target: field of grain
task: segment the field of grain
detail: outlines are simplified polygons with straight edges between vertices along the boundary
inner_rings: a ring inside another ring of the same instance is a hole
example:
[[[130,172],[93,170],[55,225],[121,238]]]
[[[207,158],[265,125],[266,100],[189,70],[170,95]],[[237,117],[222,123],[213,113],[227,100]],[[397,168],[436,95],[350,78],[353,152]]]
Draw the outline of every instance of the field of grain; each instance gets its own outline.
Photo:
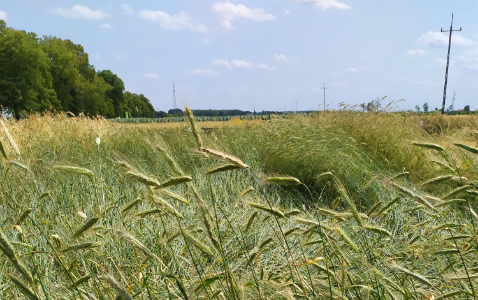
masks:
[[[287,118],[251,121],[205,122],[187,123],[147,124],[121,124],[103,119],[71,118],[61,115],[34,116],[17,122],[1,119],[0,138],[1,144],[0,233],[0,299],[476,299],[478,279],[477,191],[478,179],[478,118],[474,116],[411,115],[395,113],[362,113],[344,110],[307,116],[291,115]]]

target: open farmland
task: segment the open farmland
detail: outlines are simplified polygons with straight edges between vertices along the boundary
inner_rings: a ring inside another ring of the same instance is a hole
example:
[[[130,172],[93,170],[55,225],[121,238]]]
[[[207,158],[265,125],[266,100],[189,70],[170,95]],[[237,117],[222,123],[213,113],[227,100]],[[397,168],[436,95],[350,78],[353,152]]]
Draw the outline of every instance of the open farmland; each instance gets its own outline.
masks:
[[[200,128],[209,123],[141,124],[120,124],[103,119],[69,118],[63,115],[34,116],[17,122],[2,120],[0,135],[2,148],[0,202],[1,208],[0,263],[0,294],[2,299],[211,299],[476,299],[478,280],[477,191],[478,177],[478,116],[411,115],[388,113],[362,113],[346,110],[308,116],[293,115],[281,119],[222,122],[207,132]]]

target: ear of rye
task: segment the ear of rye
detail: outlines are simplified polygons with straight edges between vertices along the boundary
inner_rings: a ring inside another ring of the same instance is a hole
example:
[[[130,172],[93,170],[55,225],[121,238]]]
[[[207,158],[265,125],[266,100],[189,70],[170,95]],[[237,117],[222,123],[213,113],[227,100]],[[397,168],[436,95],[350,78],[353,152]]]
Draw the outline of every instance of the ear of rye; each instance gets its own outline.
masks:
[[[344,200],[351,210],[356,221],[359,225],[359,226],[363,227],[363,222],[361,217],[355,205],[350,198],[345,188],[340,182],[336,181],[335,186],[336,184],[336,188],[341,196],[342,196],[343,201]]]
[[[203,143],[196,126],[193,114],[191,108],[186,106],[185,109],[191,125],[192,132],[196,140],[199,149],[200,148],[203,146]]]
[[[18,156],[22,155],[20,153],[20,151],[15,141],[11,135],[8,129],[5,124],[3,119],[0,119],[0,122],[2,126],[6,136],[16,155]]]
[[[199,150],[204,153],[210,154],[218,158],[225,160],[242,168],[249,168],[249,166],[243,162],[238,158],[234,156],[227,154],[223,152],[219,151],[209,148],[204,147],[200,147]]]

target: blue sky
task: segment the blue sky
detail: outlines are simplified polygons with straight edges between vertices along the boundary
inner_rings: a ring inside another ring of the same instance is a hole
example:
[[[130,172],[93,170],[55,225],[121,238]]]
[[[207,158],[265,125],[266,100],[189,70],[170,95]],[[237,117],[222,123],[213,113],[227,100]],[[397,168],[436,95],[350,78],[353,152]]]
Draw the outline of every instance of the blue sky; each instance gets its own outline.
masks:
[[[470,104],[472,109],[478,109],[478,0],[405,0],[401,1],[341,0],[240,0],[157,1],[147,0],[134,2],[104,1],[15,0],[0,2],[0,19],[5,19],[9,27],[70,40],[83,46],[96,70],[110,69],[123,80],[128,91],[146,95],[157,110],[170,110],[173,105],[172,85],[175,81],[178,107],[189,105],[194,109],[291,110],[323,110],[324,91],[321,87],[326,86],[326,105],[328,109],[337,109],[341,103],[355,105],[387,96],[385,102],[395,101],[395,109],[410,109],[427,102],[431,109],[441,107],[448,41],[448,33],[441,33],[440,29],[448,30],[454,12],[454,30],[463,27],[462,32],[453,32],[447,96],[447,108],[456,90],[456,110]]]

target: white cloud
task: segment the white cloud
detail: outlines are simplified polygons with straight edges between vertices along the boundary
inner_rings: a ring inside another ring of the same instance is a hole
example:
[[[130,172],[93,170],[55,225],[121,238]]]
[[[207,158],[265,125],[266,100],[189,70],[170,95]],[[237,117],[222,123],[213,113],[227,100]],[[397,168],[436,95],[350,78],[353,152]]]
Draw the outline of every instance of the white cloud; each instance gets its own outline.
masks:
[[[217,13],[220,19],[220,23],[225,30],[235,29],[231,22],[236,19],[247,19],[259,22],[262,21],[268,21],[276,19],[275,15],[269,14],[264,12],[264,9],[260,8],[249,8],[241,4],[236,5],[232,3],[228,2],[216,2],[212,7],[213,11]]]
[[[99,28],[104,29],[112,29],[112,26],[108,23],[106,23],[99,26],[101,27]]]
[[[339,2],[335,0],[293,0],[296,2],[300,4],[312,6],[323,10],[332,9],[347,10],[351,9],[351,7],[345,3]]]
[[[220,73],[214,70],[206,69],[195,69],[187,72],[188,74],[193,75],[204,75],[215,76],[220,75]]]
[[[169,15],[168,13],[161,11],[140,11],[138,17],[153,22],[159,23],[161,27],[166,30],[177,30],[188,29],[193,31],[202,32],[207,32],[207,27],[200,23],[194,21],[190,16],[183,12],[179,12],[179,14],[173,15]]]
[[[464,63],[466,68],[474,70],[478,70],[478,48],[470,50],[467,51],[463,54],[459,56],[458,60],[463,63]]]
[[[415,57],[425,55],[429,53],[422,49],[409,49],[411,50],[406,51],[405,55]]]
[[[213,66],[224,67],[230,69],[234,68],[251,69],[251,68],[260,69],[271,70],[275,68],[262,63],[254,63],[244,60],[234,60],[230,61],[226,60],[217,59],[213,61]]]
[[[100,58],[100,55],[97,51],[95,54],[95,58],[98,59]]]
[[[441,65],[446,65],[446,61],[448,60],[442,58],[438,58],[433,61]]]
[[[232,66],[230,62],[226,60],[216,59],[213,61],[213,65],[216,66],[221,67],[232,68]]]
[[[122,4],[121,7],[123,10],[125,14],[132,15],[134,14],[134,12],[132,8],[129,4]]]
[[[448,46],[449,37],[449,33],[437,32],[429,31],[418,38],[417,42],[423,44],[434,47]],[[472,46],[477,45],[477,42],[475,41],[464,38],[461,36],[456,34],[452,36],[452,45],[455,46],[469,47]]]
[[[115,54],[114,59],[120,60],[124,60],[129,58],[130,57],[120,54],[117,55],[116,56]]]
[[[286,9],[284,9],[284,13],[287,15],[290,15],[291,14],[290,11],[289,11]]]
[[[358,69],[360,68],[350,67],[346,69],[345,72],[350,73],[357,73],[361,70]]]
[[[7,19],[7,12],[0,10],[0,19],[5,20]]]
[[[111,17],[110,15],[101,11],[97,10],[96,11],[92,10],[88,7],[79,5],[76,5],[71,8],[63,9],[65,8],[57,8],[49,9],[48,12],[59,15],[59,16],[67,18],[77,19],[94,20],[98,20]]]
[[[285,63],[289,63],[290,61],[288,57],[284,54],[275,54],[274,57],[274,59],[280,62]]]
[[[149,72],[142,75],[143,78],[154,79],[159,79],[160,77],[157,73],[151,72]]]

